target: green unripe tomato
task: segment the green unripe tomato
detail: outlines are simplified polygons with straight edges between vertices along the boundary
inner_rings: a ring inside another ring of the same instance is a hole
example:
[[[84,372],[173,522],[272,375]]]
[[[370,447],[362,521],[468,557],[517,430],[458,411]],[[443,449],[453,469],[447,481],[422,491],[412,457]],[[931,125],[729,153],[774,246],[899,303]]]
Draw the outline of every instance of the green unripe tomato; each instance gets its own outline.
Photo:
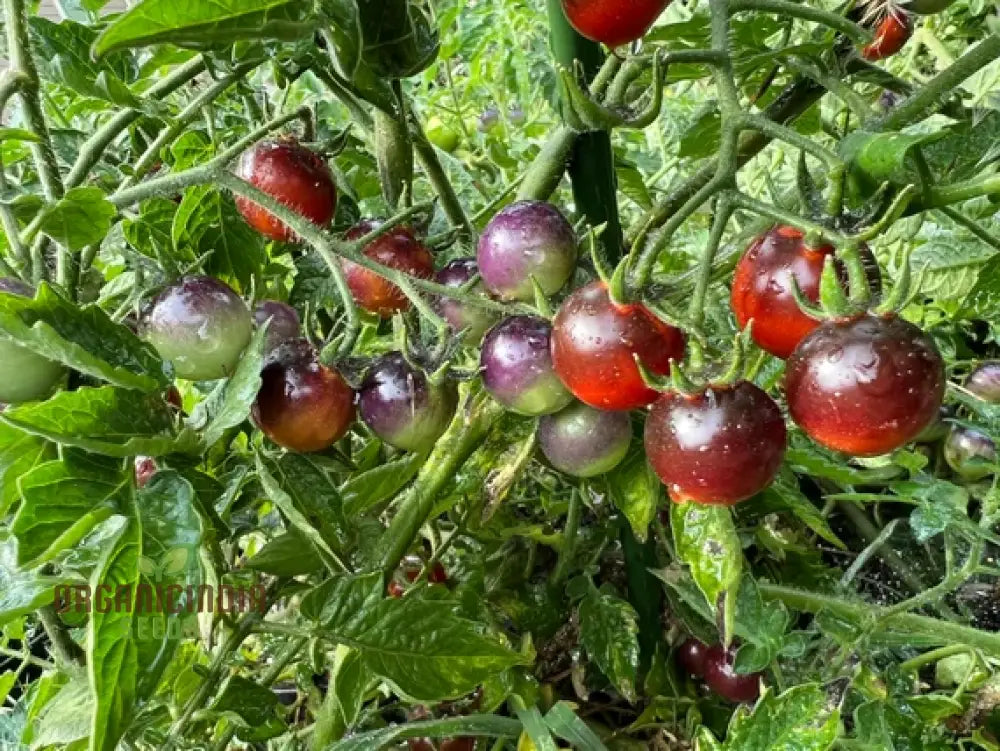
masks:
[[[249,343],[252,331],[252,317],[244,301],[227,285],[211,277],[195,276],[185,278],[164,290],[153,303],[143,322],[142,334],[158,352],[163,359],[172,363],[177,377],[189,380],[212,380],[228,377],[233,373],[242,353]]]
[[[62,364],[51,361],[19,345],[6,341],[0,340],[0,403],[16,404],[45,398],[51,394],[66,374],[66,369]],[[27,285],[14,279],[0,279],[0,293],[29,297],[33,297],[33,290]]]
[[[428,121],[426,125],[425,130],[428,140],[440,149],[446,152],[451,153],[457,149],[461,142],[461,133],[453,127],[445,123],[438,116],[433,116]]]

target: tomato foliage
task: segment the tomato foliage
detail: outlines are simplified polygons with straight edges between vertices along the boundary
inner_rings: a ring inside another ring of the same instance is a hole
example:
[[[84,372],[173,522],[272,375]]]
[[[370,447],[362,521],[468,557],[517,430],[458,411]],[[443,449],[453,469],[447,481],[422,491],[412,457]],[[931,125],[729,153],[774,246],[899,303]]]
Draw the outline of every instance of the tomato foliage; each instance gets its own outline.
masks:
[[[33,0],[1,0],[5,70],[0,76],[0,670],[0,746],[37,749],[526,750],[1000,749],[1000,621],[997,617],[1000,403],[999,42],[995,9],[981,0],[864,1],[696,0],[215,0],[211,2],[58,0],[56,22]]]

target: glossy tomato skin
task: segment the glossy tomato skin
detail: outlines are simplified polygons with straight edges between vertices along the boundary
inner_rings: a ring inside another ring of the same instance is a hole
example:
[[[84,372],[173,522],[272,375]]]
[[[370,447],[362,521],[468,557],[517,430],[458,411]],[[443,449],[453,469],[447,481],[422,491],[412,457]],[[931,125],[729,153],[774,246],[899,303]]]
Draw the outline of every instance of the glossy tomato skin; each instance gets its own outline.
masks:
[[[974,395],[991,404],[1000,404],[1000,362],[991,361],[981,363],[975,367],[966,380],[965,388]]]
[[[675,653],[675,658],[680,666],[688,675],[699,678],[704,676],[707,655],[710,647],[699,640],[692,637],[686,640],[678,647]]]
[[[867,314],[851,319],[824,323],[803,341],[787,362],[784,384],[790,413],[794,421],[815,441],[829,448],[857,456],[876,456],[888,453],[917,438],[924,429],[938,417],[945,389],[944,364],[934,342],[918,328],[895,315],[879,316]]]
[[[806,246],[804,233],[793,227],[777,226],[757,237],[746,250],[737,265],[731,291],[731,304],[741,330],[753,320],[752,337],[761,348],[782,359],[787,359],[801,340],[821,323],[801,310],[793,296],[794,279],[807,298],[814,302],[818,301],[820,281],[826,258],[836,251],[831,245],[814,248]],[[867,246],[861,246],[860,252],[872,291],[877,294],[881,291],[881,280],[876,260]]]
[[[305,339],[286,343],[274,352],[261,374],[262,384],[252,410],[253,420],[271,440],[282,447],[302,453],[323,451],[346,434],[355,415],[355,394],[338,372],[319,363],[315,352]]]
[[[557,412],[572,402],[572,397],[553,370],[551,350],[551,325],[543,319],[532,316],[513,316],[503,320],[486,333],[481,352],[480,368],[485,387],[497,401],[512,411],[529,416],[538,416]]]
[[[463,332],[463,343],[472,346],[480,343],[487,330],[497,322],[499,316],[496,312],[446,297],[440,297],[436,305],[438,312],[456,332]],[[455,288],[463,287],[479,273],[475,259],[467,258],[452,261],[436,273],[436,281],[442,285]],[[469,291],[473,294],[483,290],[480,282]]]
[[[232,374],[251,337],[252,323],[250,312],[242,299],[225,283],[208,276],[189,276],[165,289],[153,302],[141,323],[141,334],[159,353],[162,358],[172,363],[178,378],[198,381],[224,378]]]
[[[440,751],[475,751],[476,740],[472,737],[467,736],[465,737],[454,738],[443,741],[440,747]]]
[[[954,424],[944,444],[943,452],[946,462],[958,476],[965,480],[976,481],[983,479],[995,473],[997,464],[996,446],[991,437],[982,431]]]
[[[880,61],[892,56],[900,51],[912,35],[913,31],[913,23],[911,18],[905,11],[897,9],[891,11],[879,23],[875,29],[873,41],[864,47],[861,54],[866,60],[874,62]]]
[[[709,688],[722,698],[735,703],[751,703],[756,701],[760,694],[760,683],[763,673],[737,674],[732,666],[736,654],[731,650],[726,650],[720,645],[716,645],[709,648],[705,656],[704,669],[704,679]]]
[[[561,289],[571,277],[577,262],[577,242],[572,226],[555,206],[543,201],[520,201],[509,205],[494,216],[482,233],[477,250],[477,261],[484,285],[488,291],[502,300],[532,302],[535,295],[532,276],[546,294],[550,295]]]
[[[563,9],[571,25],[583,36],[591,40],[600,42],[612,48],[627,44],[639,39],[645,34],[669,4],[670,0],[562,0]]]
[[[373,364],[360,388],[358,401],[361,418],[383,441],[397,448],[408,451],[422,451],[430,448],[446,429],[454,413],[457,400],[456,390],[450,382],[433,383],[424,372],[409,364],[400,352],[394,352],[381,357]]]
[[[576,477],[591,477],[606,473],[621,463],[628,451],[632,436],[631,420],[627,412],[612,412],[594,409],[580,402],[574,402],[559,412],[540,418],[537,431],[539,448],[555,469]]]
[[[324,227],[330,223],[335,213],[337,201],[337,190],[331,173],[325,161],[317,154],[291,141],[267,140],[254,145],[242,155],[236,170],[237,175],[286,206],[293,209],[316,225]],[[294,232],[274,216],[248,199],[236,197],[236,206],[249,225],[270,239],[285,242],[295,239]]]
[[[433,257],[430,252],[416,237],[412,229],[405,226],[398,226],[368,244],[362,253],[370,259],[414,277],[429,279],[434,275]],[[376,315],[387,318],[398,312],[408,310],[411,304],[409,300],[398,287],[377,274],[350,261],[344,259],[342,263],[347,283],[356,302],[360,308]],[[346,235],[346,240],[358,240],[380,226],[378,221],[367,220],[352,228]]]
[[[764,489],[772,482],[782,462],[786,446],[786,427],[780,408],[768,394],[749,381],[741,381],[732,386],[709,386],[704,392],[691,396],[671,392],[663,395],[653,406],[646,420],[645,447],[651,465],[666,487],[672,501],[680,503],[689,501],[709,505],[731,505],[747,499]]]
[[[607,410],[629,410],[643,407],[655,401],[659,394],[644,383],[634,359],[637,354],[646,368],[655,374],[668,375],[671,360],[682,360],[685,349],[685,338],[679,330],[662,322],[640,303],[617,305],[611,299],[606,284],[598,281],[577,290],[565,300],[554,319],[552,351],[556,372],[565,385],[579,400],[592,407]]]
[[[286,341],[295,340],[302,336],[301,323],[297,311],[288,304],[272,300],[262,300],[255,305],[253,316],[255,325],[259,327],[270,321],[266,337],[265,352],[270,352]]]
[[[42,399],[50,395],[65,378],[67,369],[61,364],[47,359],[25,348],[7,341],[0,341],[0,402],[15,404]],[[0,293],[30,298],[34,297],[34,290],[28,285],[14,278],[0,278]]]

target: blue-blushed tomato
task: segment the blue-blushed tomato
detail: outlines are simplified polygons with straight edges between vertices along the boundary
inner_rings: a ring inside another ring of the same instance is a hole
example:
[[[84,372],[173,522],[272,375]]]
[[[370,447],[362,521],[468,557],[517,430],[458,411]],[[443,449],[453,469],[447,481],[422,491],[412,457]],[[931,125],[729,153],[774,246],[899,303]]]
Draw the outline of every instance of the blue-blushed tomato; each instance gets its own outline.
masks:
[[[537,432],[539,448],[555,469],[577,477],[591,477],[606,473],[618,465],[626,457],[632,436],[631,421],[627,412],[615,412],[598,410],[579,402],[575,402],[556,413],[544,416],[539,420]]]
[[[550,348],[551,326],[546,320],[537,317],[520,315],[504,319],[489,331],[484,340],[481,353],[481,371],[484,385],[496,400],[512,411],[529,416],[537,416],[557,412],[572,401],[572,397],[554,372]]]

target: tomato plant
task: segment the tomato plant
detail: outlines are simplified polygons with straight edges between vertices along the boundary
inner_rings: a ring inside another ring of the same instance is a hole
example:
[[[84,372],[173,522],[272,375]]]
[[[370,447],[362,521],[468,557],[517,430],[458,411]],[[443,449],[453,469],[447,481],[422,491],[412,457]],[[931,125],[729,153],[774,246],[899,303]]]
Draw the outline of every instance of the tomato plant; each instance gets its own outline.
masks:
[[[4,66],[0,82],[0,746],[50,751],[326,750],[371,751],[661,750],[998,749],[1000,626],[995,609],[1000,421],[1000,149],[1000,41],[994,4],[968,0],[793,1],[465,0],[0,0]]]

